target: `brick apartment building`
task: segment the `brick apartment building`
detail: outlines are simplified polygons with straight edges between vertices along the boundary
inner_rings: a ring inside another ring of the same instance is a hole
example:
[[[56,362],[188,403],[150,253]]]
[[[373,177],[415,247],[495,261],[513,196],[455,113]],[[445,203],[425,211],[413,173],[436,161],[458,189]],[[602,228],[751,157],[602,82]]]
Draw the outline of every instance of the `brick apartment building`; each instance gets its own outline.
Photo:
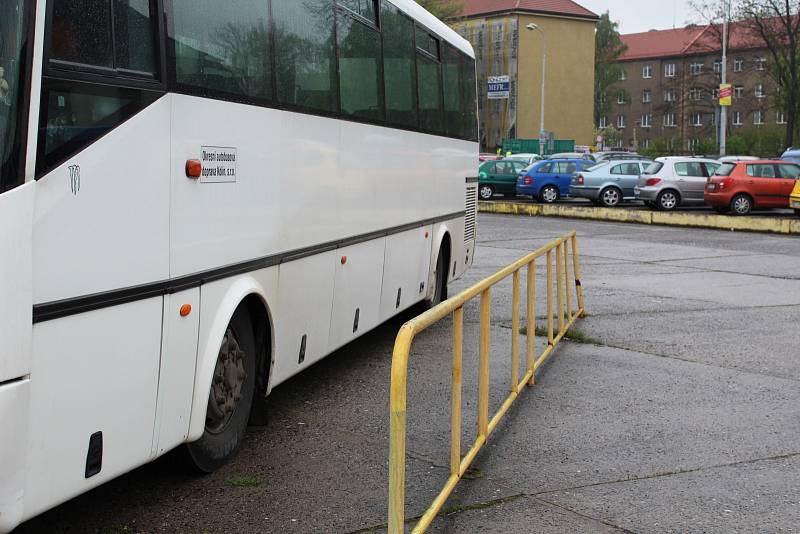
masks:
[[[721,79],[721,30],[715,26],[689,26],[684,28],[623,35],[622,40],[629,47],[619,61],[624,69],[624,77],[606,96],[610,101],[609,114],[599,119],[599,129],[613,125],[623,133],[620,145],[647,149],[656,138],[666,139],[674,150],[693,152],[699,140],[717,140],[719,119],[718,90]],[[785,127],[785,115],[775,104],[775,85],[768,73],[769,56],[765,47],[738,23],[731,24],[727,68],[728,83],[734,86],[733,104],[728,109],[728,135],[733,135],[748,128]]]

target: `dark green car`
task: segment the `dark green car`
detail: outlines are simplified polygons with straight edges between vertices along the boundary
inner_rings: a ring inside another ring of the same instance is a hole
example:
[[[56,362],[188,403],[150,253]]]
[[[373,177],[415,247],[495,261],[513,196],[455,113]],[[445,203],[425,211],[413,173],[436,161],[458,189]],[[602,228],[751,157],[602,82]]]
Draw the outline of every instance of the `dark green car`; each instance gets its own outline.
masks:
[[[491,200],[495,193],[499,193],[512,198],[516,193],[515,188],[518,175],[526,166],[525,162],[509,160],[500,160],[498,161],[488,161],[482,164],[479,169],[479,195],[481,200]]]

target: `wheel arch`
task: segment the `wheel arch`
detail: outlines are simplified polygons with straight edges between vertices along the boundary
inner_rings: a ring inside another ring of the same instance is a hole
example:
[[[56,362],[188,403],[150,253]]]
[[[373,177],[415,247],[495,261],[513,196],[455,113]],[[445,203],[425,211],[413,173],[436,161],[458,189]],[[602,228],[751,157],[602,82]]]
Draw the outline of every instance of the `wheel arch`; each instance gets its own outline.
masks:
[[[447,281],[451,280],[452,276],[452,270],[450,266],[450,262],[452,257],[452,243],[451,232],[446,222],[439,225],[436,231],[431,251],[431,258],[429,270],[427,289],[425,293],[425,299],[429,299],[433,298],[435,291],[435,270],[439,252],[445,246],[445,264],[447,267]]]
[[[225,289],[222,297],[216,305],[216,310],[205,316],[206,324],[201,320],[201,325],[191,411],[187,441],[194,441],[202,437],[205,427],[205,419],[213,372],[217,359],[220,345],[228,325],[235,312],[241,306],[246,306],[253,324],[257,347],[257,370],[266,372],[268,376],[257,376],[256,387],[256,396],[260,393],[266,394],[269,390],[260,391],[261,384],[268,388],[268,380],[271,375],[274,351],[273,318],[266,296],[266,292],[259,282],[249,275],[238,279]],[[201,311],[203,308],[203,297],[201,289]]]

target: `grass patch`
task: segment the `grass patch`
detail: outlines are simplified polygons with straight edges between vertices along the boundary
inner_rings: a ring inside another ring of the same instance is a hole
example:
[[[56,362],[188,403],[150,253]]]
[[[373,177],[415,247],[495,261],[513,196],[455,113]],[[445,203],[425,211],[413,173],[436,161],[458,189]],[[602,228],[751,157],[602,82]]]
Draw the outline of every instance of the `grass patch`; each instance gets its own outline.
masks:
[[[580,344],[586,344],[601,345],[604,343],[598,339],[593,337],[578,329],[573,327],[566,332],[564,338],[572,342]],[[536,325],[535,335],[541,337],[547,337],[548,331],[545,326]],[[519,329],[521,335],[527,336],[527,326],[523,326]],[[554,331],[554,337],[558,333]]]
[[[262,477],[254,476],[242,476],[240,477],[233,477],[226,480],[225,483],[230,486],[237,487],[257,487],[261,485],[263,481]]]

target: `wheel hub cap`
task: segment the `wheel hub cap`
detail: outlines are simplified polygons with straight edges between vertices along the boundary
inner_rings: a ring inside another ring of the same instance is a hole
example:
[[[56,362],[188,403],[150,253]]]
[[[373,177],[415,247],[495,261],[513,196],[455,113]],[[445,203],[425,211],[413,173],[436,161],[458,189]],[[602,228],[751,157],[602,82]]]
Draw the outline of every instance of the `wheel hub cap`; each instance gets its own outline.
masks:
[[[229,326],[223,339],[212,379],[212,384],[206,420],[206,429],[212,433],[218,433],[222,431],[231,419],[241,399],[242,391],[247,375],[244,364],[245,355],[232,329]]]

